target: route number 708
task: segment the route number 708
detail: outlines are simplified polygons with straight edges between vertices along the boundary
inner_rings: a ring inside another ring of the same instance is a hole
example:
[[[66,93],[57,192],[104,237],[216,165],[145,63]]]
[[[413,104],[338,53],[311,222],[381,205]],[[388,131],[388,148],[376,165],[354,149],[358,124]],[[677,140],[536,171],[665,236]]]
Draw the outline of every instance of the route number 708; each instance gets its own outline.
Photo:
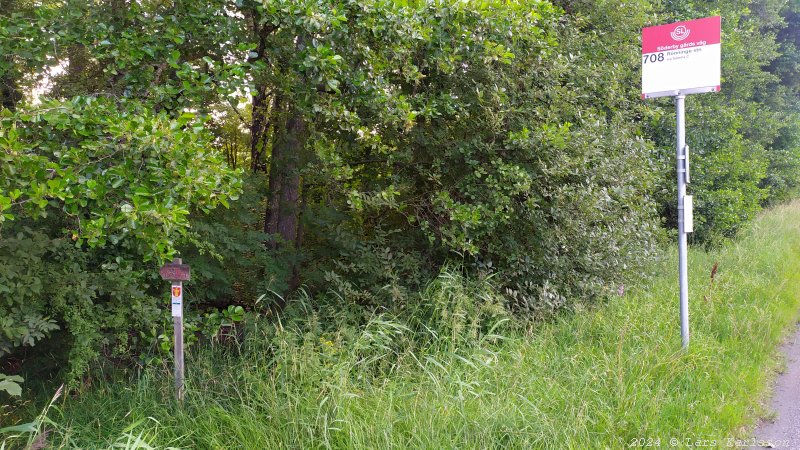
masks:
[[[652,63],[664,61],[664,53],[657,53],[659,54],[652,53],[654,54],[644,55],[643,58],[643,64],[646,64],[648,61]]]

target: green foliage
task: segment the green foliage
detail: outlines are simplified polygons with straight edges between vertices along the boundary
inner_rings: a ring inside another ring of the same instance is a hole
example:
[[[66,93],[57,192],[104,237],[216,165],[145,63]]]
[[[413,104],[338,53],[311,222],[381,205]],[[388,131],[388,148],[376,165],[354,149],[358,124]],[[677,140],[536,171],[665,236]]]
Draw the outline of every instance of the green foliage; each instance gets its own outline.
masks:
[[[780,55],[772,63],[769,70],[774,74],[780,77],[782,84],[790,89],[796,94],[800,91],[800,3],[795,0],[791,0],[786,2],[781,11],[781,16],[786,24],[786,27],[778,31],[776,38],[780,48]]]
[[[47,315],[47,310],[40,299],[45,296],[54,294],[48,290],[47,276],[43,277],[43,256],[52,242],[39,235],[32,236],[21,231],[16,236],[0,240],[0,290],[4,300],[0,307],[2,318],[0,322],[0,355],[5,355],[11,352],[12,348],[23,346],[31,346],[59,327],[53,319]]]
[[[313,150],[303,170],[308,232],[314,236],[304,243],[316,267],[333,251],[334,259],[323,268],[325,279],[342,297],[365,304],[389,305],[410,301],[404,291],[422,285],[443,264],[458,257],[471,263],[473,271],[497,272],[518,310],[558,309],[584,295],[589,300],[616,288],[638,262],[651,258],[656,233],[653,206],[646,195],[653,183],[648,164],[649,148],[622,107],[632,102],[617,99],[634,89],[623,82],[586,84],[585,72],[575,72],[581,45],[594,39],[559,27],[559,11],[547,2],[485,6],[477,3],[401,5],[378,2],[312,2],[301,4],[268,3],[263,12],[265,22],[275,27],[266,45],[280,50],[264,55],[266,84],[291,97],[312,128],[305,150]],[[638,61],[634,39],[619,44],[628,63]],[[550,292],[559,300],[543,305]],[[627,18],[626,27],[636,29],[636,21]],[[345,214],[336,218],[327,207]],[[591,55],[599,65],[604,55]]]
[[[135,104],[117,104],[101,98],[77,98],[66,102],[53,101],[13,114],[6,112],[0,120],[0,157],[3,163],[0,190],[0,212],[6,220],[19,214],[36,219],[52,214],[65,214],[69,219],[63,233],[80,245],[84,242],[92,247],[131,241],[147,259],[166,260],[174,254],[176,240],[188,226],[187,216],[192,208],[208,211],[236,196],[239,183],[235,173],[227,169],[218,154],[208,149],[208,137],[190,112],[171,122],[166,116],[151,114]]]
[[[146,58],[160,58],[140,40],[148,39],[171,55],[198,46],[195,33],[184,47],[180,28],[192,19],[198,28],[205,21],[197,9],[183,8],[184,16],[148,16],[147,6],[128,8],[97,8],[86,2],[47,3],[35,9],[22,2],[0,15],[3,54],[15,55],[0,62],[0,79],[12,78],[29,89],[44,67],[70,61],[66,75],[56,76],[53,93],[70,99],[39,99],[41,103],[22,102],[0,112],[0,211],[2,299],[0,303],[0,354],[12,353],[16,347],[34,345],[61,327],[69,338],[69,378],[73,381],[100,357],[129,357],[155,337],[145,332],[161,313],[154,276],[156,264],[172,257],[177,248],[195,239],[189,231],[191,213],[199,216],[236,199],[241,185],[238,172],[229,169],[212,143],[215,138],[205,130],[206,119],[185,109],[204,91],[230,92],[237,78],[222,61],[222,53],[199,71],[185,58],[153,69]],[[162,73],[171,81],[150,98],[150,94],[124,99],[112,97],[127,92],[137,83],[143,94]],[[206,73],[213,69],[229,82],[214,85]],[[102,82],[116,77],[114,89],[102,89]],[[93,40],[102,29],[108,38]],[[131,71],[119,80],[122,67]],[[152,29],[134,25],[141,20]],[[60,46],[67,51],[51,53]]]
[[[419,301],[415,303],[417,309],[403,312],[411,322],[419,321],[416,331],[418,335],[425,336],[429,334],[432,341],[449,346],[454,349],[487,339],[492,340],[500,337],[510,330],[511,318],[505,306],[503,296],[499,294],[489,279],[471,280],[446,268],[420,295]]]
[[[525,329],[504,329],[499,340],[481,332],[475,339],[467,333],[453,346],[447,317],[430,340],[415,340],[414,325],[407,324],[402,316],[381,315],[362,327],[327,328],[326,318],[311,314],[300,320],[284,320],[280,323],[251,319],[239,351],[209,347],[190,354],[186,404],[173,403],[169,371],[153,367],[133,377],[100,382],[94,391],[68,400],[50,415],[54,423],[51,444],[68,448],[107,448],[135,422],[153,447],[242,448],[490,448],[621,448],[636,445],[643,436],[660,440],[663,448],[672,437],[682,441],[700,436],[727,444],[729,438],[746,439],[759,414],[766,413],[761,406],[779,364],[777,352],[785,334],[794,330],[800,304],[800,260],[794,256],[800,243],[800,204],[795,203],[762,215],[736,244],[709,251],[691,249],[692,341],[689,351],[682,351],[674,301],[676,253],[658,267],[658,277],[630,288],[625,296],[605,307],[588,309]],[[423,302],[451,311],[489,293],[481,283],[461,284],[461,276],[444,272]],[[707,275],[716,261],[720,269],[712,282]],[[475,310],[462,316],[467,324],[476,321]]]
[[[41,230],[23,229],[13,236],[0,240],[0,274],[6,287],[0,312],[5,319],[0,340],[5,354],[19,346],[32,346],[59,327],[67,331],[70,339],[68,376],[73,382],[101,355],[112,357],[128,356],[135,348],[144,344],[135,331],[145,329],[160,313],[157,300],[147,293],[148,278],[142,264],[132,264],[120,254],[109,261],[103,252],[77,249],[70,239],[48,237]]]
[[[0,14],[0,108],[13,109],[24,97],[25,92],[40,79],[41,71],[54,63],[48,54],[52,47],[46,31],[51,22],[55,8],[52,1],[32,2],[25,0],[4,0]]]
[[[243,178],[243,190],[239,199],[231,203],[229,208],[220,208],[208,214],[197,214],[190,216],[191,230],[186,243],[182,245],[181,254],[185,261],[192,265],[193,291],[195,304],[217,308],[232,304],[243,305],[252,309],[260,295],[270,292],[285,292],[290,255],[264,251],[268,235],[263,232],[263,218],[255,212],[262,208],[264,177],[259,175],[250,175]]]
[[[62,395],[64,386],[65,385],[61,385],[50,400],[43,409],[32,422],[13,425],[0,428],[0,436],[4,437],[0,444],[0,448],[5,449],[8,444],[16,444],[16,447],[31,449],[41,447],[47,443],[47,432],[46,427],[55,424],[48,417],[48,413],[58,398]]]
[[[42,257],[51,243],[40,235],[33,236],[20,232],[15,237],[3,239],[0,243],[0,287],[4,300],[0,308],[3,314],[0,320],[0,356],[10,353],[12,348],[23,346],[32,346],[51,332],[59,328],[55,320],[46,315],[48,311],[40,300],[43,296],[54,293],[48,291],[46,278],[42,276]]]
[[[21,396],[22,390],[20,384],[24,381],[22,377],[18,376],[11,376],[0,373],[0,391],[5,391],[8,395],[17,396]]]
[[[68,339],[65,376],[73,384],[100,359],[123,361],[139,359],[148,363],[158,363],[160,356],[137,358],[142,351],[157,346],[168,356],[172,348],[172,324],[167,311],[167,284],[158,278],[151,264],[142,263],[140,256],[117,249],[79,249],[69,239],[48,237],[41,231],[25,227],[17,233],[0,241],[0,279],[3,289],[0,311],[0,357],[12,354],[22,346],[29,347],[36,345],[40,353],[47,353],[54,345],[45,339],[61,327],[58,339]],[[219,340],[222,334],[233,333],[244,312],[242,306],[232,306],[219,310],[207,307],[201,311],[192,307],[201,303],[192,283],[187,291],[186,345],[195,344],[201,338]]]
[[[238,326],[244,319],[246,310],[241,306],[230,305],[226,308],[221,310],[210,310],[202,312],[185,308],[183,321],[184,331],[184,349],[192,349],[197,348],[198,344],[217,343],[230,341],[235,342],[238,338]],[[174,330],[171,318],[162,318],[159,322],[150,324],[149,344],[152,346],[141,354],[140,361],[145,366],[162,366],[167,363],[173,354],[174,346]]]
[[[221,97],[241,95],[248,78],[241,61],[246,61],[250,46],[239,41],[244,23],[232,16],[236,9],[233,1],[224,0],[161,2],[138,2],[122,5],[76,0],[62,2],[46,28],[50,38],[67,51],[53,57],[68,63],[65,73],[55,77],[53,94],[62,97],[102,93],[140,100],[158,111],[164,111],[177,118],[189,107],[206,115]]]
[[[639,99],[640,31],[643,26],[716,14],[723,15],[723,93],[693,96],[687,103],[698,242],[719,243],[734,236],[766,205],[790,198],[800,186],[800,112],[797,105],[797,2],[733,0],[715,2],[595,1],[501,1],[418,2],[375,0],[237,0],[106,2],[75,0],[35,2],[18,0],[0,13],[0,187],[0,274],[2,351],[40,343],[59,328],[71,341],[70,371],[75,376],[100,357],[129,357],[149,344],[169,350],[169,323],[156,298],[164,294],[154,268],[178,253],[193,267],[188,341],[203,335],[213,340],[245,310],[319,316],[325,333],[340,323],[364,324],[379,314],[409,314],[408,329],[386,325],[380,342],[434,330],[455,347],[502,322],[498,304],[519,315],[538,317],[598,302],[647,272],[665,225],[674,226],[674,116],[669,101],[644,102]],[[460,278],[441,278],[445,267],[461,267]],[[244,179],[238,171],[248,163],[256,174]],[[284,294],[301,285],[300,294]]]
[[[353,223],[326,222],[317,218],[314,224],[328,227],[331,223],[335,224],[335,228],[327,232],[332,255],[338,255],[337,259],[318,268],[322,273],[322,281],[327,287],[326,291],[341,299],[342,307],[361,308],[361,312],[352,313],[365,318],[370,316],[373,310],[393,309],[414,302],[414,288],[422,285],[430,270],[412,249],[424,236],[418,233],[403,234],[400,229],[386,229],[380,227],[370,230],[368,236],[361,235]]]
[[[190,211],[206,212],[237,197],[240,184],[237,173],[227,168],[220,155],[209,146],[210,138],[193,114],[185,113],[173,121],[164,114],[153,114],[136,103],[111,101],[105,98],[77,97],[68,101],[46,101],[38,106],[27,106],[0,112],[0,217],[3,238],[0,242],[0,313],[0,352],[7,353],[19,345],[31,346],[62,325],[72,338],[69,371],[72,381],[103,353],[107,356],[127,355],[141,343],[136,335],[161,312],[151,294],[155,263],[171,258],[180,242],[186,242]]]

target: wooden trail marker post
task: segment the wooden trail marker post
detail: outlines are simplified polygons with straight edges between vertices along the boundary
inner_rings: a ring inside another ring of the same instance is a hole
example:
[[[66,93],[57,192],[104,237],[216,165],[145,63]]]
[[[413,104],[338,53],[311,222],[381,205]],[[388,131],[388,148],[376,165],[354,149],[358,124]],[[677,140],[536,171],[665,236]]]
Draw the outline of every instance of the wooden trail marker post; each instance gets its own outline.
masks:
[[[689,334],[687,234],[693,232],[693,197],[687,194],[687,185],[690,181],[689,148],[686,144],[685,115],[685,95],[720,91],[721,69],[721,17],[715,16],[700,19],[644,28],[642,32],[642,99],[670,96],[675,98],[676,118],[676,165],[678,192],[677,204],[678,214],[679,276],[679,296],[682,349],[687,350],[689,343]]]
[[[174,371],[176,394],[176,398],[182,403],[184,395],[184,359],[183,320],[183,281],[190,281],[190,266],[182,264],[181,258],[175,258],[172,263],[167,263],[158,271],[163,279],[171,282],[171,309],[173,321],[174,335]]]

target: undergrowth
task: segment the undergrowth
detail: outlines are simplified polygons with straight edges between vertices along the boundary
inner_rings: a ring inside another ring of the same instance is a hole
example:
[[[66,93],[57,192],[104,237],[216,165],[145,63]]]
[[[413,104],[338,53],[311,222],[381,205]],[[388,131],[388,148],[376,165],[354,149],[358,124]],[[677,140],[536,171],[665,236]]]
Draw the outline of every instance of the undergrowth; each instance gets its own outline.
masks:
[[[360,328],[331,324],[329,318],[312,313],[303,320],[248,320],[243,332],[187,354],[187,393],[184,405],[174,402],[170,367],[144,369],[133,376],[98,383],[77,397],[62,396],[33,423],[33,431],[6,430],[2,449],[26,445],[43,435],[53,448],[360,448],[559,448],[622,448],[650,439],[666,447],[673,438],[683,446],[704,439],[725,443],[728,438],[745,438],[761,410],[759,405],[777,363],[775,354],[782,337],[797,320],[800,302],[800,203],[791,203],[764,214],[734,243],[714,251],[690,251],[690,316],[692,339],[688,352],[681,351],[678,313],[676,255],[670,254],[653,279],[623,290],[606,305],[559,316],[545,323],[521,324],[507,316],[491,280],[473,280],[446,270],[425,293],[419,310],[375,316]]]

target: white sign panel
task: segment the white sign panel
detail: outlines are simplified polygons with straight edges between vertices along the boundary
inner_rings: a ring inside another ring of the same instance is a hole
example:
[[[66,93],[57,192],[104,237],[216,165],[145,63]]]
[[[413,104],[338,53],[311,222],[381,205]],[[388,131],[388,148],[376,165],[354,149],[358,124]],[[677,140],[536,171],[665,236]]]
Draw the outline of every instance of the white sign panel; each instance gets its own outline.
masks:
[[[183,295],[182,282],[173,282],[171,289],[171,301],[172,317],[183,317]]]
[[[684,233],[694,233],[693,224],[693,197],[688,195],[684,197]]]
[[[705,92],[720,91],[721,65],[721,18],[716,16],[701,19],[645,28],[642,31],[642,99]]]

